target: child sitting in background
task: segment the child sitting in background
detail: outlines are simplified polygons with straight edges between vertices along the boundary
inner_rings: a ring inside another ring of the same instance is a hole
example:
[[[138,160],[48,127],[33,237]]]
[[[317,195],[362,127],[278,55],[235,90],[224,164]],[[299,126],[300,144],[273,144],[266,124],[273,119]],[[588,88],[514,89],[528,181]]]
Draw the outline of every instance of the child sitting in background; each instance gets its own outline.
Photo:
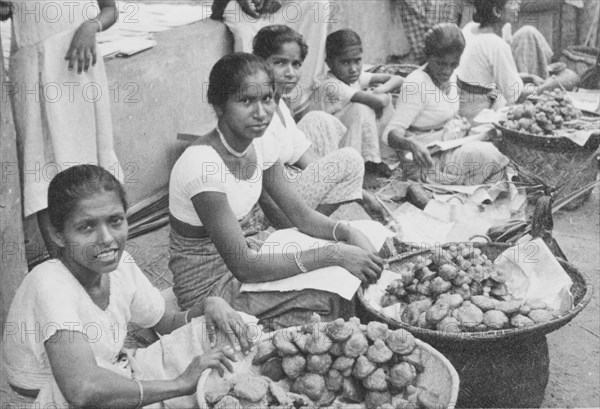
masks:
[[[343,29],[327,35],[326,44],[326,62],[330,70],[319,83],[311,102],[311,110],[322,110],[339,118],[348,129],[346,136],[340,146],[353,147],[361,153],[365,162],[365,187],[374,187],[375,183],[374,178],[378,176],[390,177],[390,169],[382,160],[378,137],[394,112],[389,92],[402,86],[403,77],[386,74],[377,74],[362,71],[362,42],[357,33],[349,29]],[[376,87],[372,90],[366,90],[371,87]]]

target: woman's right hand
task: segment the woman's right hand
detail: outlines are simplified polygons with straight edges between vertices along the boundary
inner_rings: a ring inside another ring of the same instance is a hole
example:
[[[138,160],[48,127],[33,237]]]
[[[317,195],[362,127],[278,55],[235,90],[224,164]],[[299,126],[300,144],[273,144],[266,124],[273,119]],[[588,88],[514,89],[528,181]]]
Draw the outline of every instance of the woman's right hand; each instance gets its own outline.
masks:
[[[334,253],[338,265],[344,268],[361,280],[363,286],[368,284],[377,282],[383,270],[383,260],[377,255],[358,247],[340,242],[333,244],[336,248]]]
[[[182,374],[177,379],[182,382],[184,395],[189,395],[195,393],[200,378],[203,372],[210,368],[217,370],[222,377],[227,369],[230,373],[234,370],[231,362],[236,360],[233,349],[228,346],[218,349],[212,350],[194,358]]]

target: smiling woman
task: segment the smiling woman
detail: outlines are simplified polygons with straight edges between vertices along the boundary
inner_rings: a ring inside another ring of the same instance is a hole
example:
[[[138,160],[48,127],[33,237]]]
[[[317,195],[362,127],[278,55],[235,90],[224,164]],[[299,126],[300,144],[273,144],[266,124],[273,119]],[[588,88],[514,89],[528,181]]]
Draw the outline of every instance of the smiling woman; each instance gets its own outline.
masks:
[[[170,181],[169,207],[171,215],[170,256],[169,265],[174,277],[174,291],[180,307],[185,308],[212,295],[222,296],[238,310],[257,316],[267,328],[286,327],[305,323],[315,311],[328,319],[352,315],[352,305],[333,293],[309,290],[285,292],[240,293],[241,283],[267,282],[293,276],[322,267],[336,265],[344,267],[364,282],[375,280],[382,271],[382,263],[365,236],[357,230],[334,221],[310,208],[285,180],[283,165],[278,160],[277,141],[262,136],[275,112],[273,76],[269,65],[257,56],[243,53],[235,53],[224,57],[215,64],[209,76],[208,99],[218,116],[218,125],[214,131],[200,138],[186,149],[173,168]],[[249,222],[252,209],[264,189],[295,227],[309,236],[338,241],[335,251],[327,255],[315,250],[286,254],[275,252],[267,254],[261,253],[257,232],[250,229]],[[256,169],[250,178],[243,169]]]
[[[2,345],[3,368],[11,388],[9,407],[139,407],[165,401],[164,407],[186,408],[197,406],[192,396],[204,369],[213,368],[220,372],[231,369],[234,348],[247,352],[250,348],[249,333],[241,316],[219,297],[209,297],[185,312],[169,310],[159,292],[144,275],[124,248],[128,231],[125,194],[121,185],[109,172],[95,165],[78,165],[58,174],[50,183],[48,202],[52,236],[60,250],[60,258],[40,264],[25,277],[10,307]],[[124,349],[125,336],[129,322],[144,328],[153,328],[163,335],[160,341],[146,348],[133,351]],[[223,335],[224,344],[208,352],[216,334]],[[206,328],[215,328],[209,332],[210,343],[206,339]]]

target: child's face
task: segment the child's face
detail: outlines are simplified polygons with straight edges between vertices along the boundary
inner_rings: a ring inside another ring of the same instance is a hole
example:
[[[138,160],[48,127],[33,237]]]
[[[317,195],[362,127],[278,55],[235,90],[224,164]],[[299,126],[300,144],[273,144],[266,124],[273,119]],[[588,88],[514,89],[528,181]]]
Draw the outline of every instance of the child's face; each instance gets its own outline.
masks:
[[[338,79],[347,84],[351,84],[357,81],[362,71],[362,50],[359,46],[328,59],[327,63],[331,71]]]
[[[65,248],[64,258],[74,274],[80,274],[86,276],[109,273],[116,269],[123,252],[128,232],[128,225],[122,202],[117,192],[111,191],[101,191],[79,201],[73,211],[65,221],[62,231],[56,233],[60,246]]]
[[[300,78],[300,72],[302,64],[301,51],[300,46],[295,42],[289,42],[282,44],[278,52],[268,57],[267,61],[273,71],[275,81],[278,93],[280,94],[284,94],[290,91],[296,86]]]

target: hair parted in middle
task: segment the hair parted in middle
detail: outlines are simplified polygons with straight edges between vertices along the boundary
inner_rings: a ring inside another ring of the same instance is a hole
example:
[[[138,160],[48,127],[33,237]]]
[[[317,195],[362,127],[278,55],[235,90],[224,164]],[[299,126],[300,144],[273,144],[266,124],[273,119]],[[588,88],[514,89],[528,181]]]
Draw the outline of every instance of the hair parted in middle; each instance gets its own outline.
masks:
[[[308,52],[308,46],[303,36],[288,26],[282,25],[270,25],[259,30],[253,41],[253,54],[265,59],[269,58],[272,55],[280,52],[282,45],[287,43],[294,42],[300,47],[301,58],[303,62],[306,57]]]
[[[245,79],[258,73],[263,72],[268,76],[270,85],[274,89],[274,80],[271,68],[263,59],[255,55],[247,53],[233,53],[223,57],[216,62],[209,75],[209,82],[207,94],[207,98],[210,105],[214,107],[220,107],[224,106],[230,97],[242,91],[242,87]]]

